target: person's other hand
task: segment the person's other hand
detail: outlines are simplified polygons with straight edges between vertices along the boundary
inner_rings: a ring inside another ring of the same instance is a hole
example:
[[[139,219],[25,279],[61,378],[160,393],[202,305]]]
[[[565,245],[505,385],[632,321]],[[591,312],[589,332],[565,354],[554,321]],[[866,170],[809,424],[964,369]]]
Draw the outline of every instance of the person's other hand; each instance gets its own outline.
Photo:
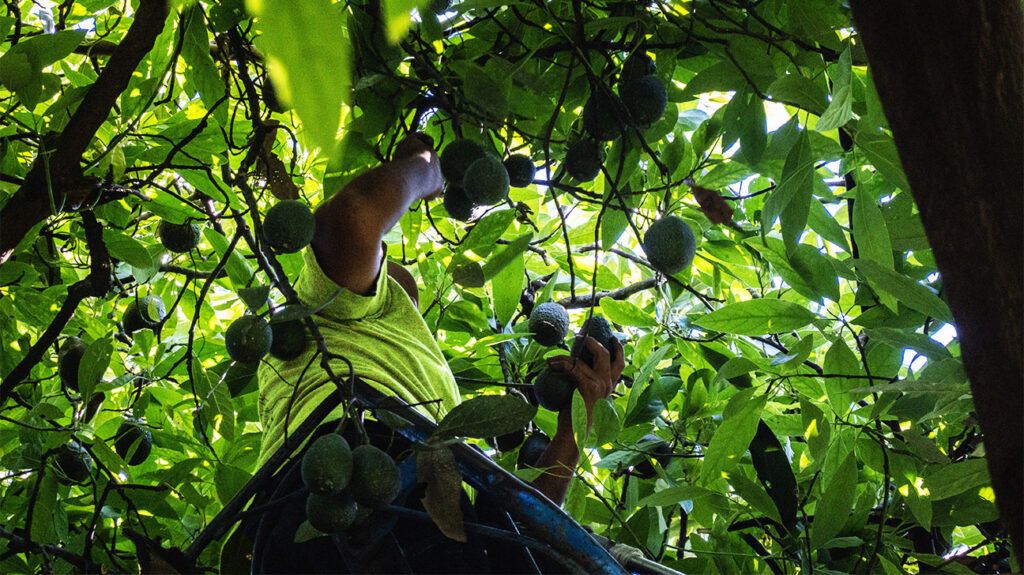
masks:
[[[393,161],[408,160],[419,160],[425,169],[422,178],[422,184],[425,191],[423,198],[428,199],[436,198],[442,192],[443,184],[438,156],[433,148],[434,144],[433,139],[428,135],[416,132],[407,136],[395,146],[393,157]]]
[[[619,380],[624,367],[624,351],[617,339],[612,339],[612,350],[608,350],[592,337],[586,337],[583,343],[593,356],[593,367],[576,357],[570,356],[558,356],[547,359],[549,368],[567,375],[576,383],[587,408],[589,422],[593,407],[597,400],[608,397]]]

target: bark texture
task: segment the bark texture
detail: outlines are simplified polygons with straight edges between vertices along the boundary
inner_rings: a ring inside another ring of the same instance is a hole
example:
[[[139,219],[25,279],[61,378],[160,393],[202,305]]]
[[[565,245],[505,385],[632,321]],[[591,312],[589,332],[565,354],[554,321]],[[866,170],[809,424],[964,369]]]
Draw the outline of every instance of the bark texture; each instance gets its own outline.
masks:
[[[1019,562],[1024,551],[1021,489],[1024,454],[1024,366],[1022,362],[1024,299],[1022,280],[1024,240],[1024,116],[1024,20],[1019,2],[1013,0],[916,2],[911,0],[878,1],[852,0],[853,13],[900,156],[942,276],[943,287],[955,319],[963,357],[982,431],[998,507]]]

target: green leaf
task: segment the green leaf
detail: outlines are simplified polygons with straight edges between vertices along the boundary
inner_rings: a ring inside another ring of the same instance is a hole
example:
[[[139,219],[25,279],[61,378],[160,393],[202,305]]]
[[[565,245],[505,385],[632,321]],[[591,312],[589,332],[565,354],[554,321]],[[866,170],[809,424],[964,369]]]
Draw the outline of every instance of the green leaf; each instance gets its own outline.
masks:
[[[968,491],[991,485],[986,459],[978,458],[951,463],[941,464],[930,467],[925,475],[924,486],[928,491],[928,496],[934,501],[944,500]]]
[[[656,321],[649,312],[644,311],[635,305],[625,300],[616,300],[607,297],[600,299],[600,306],[602,314],[613,323],[630,326],[643,327],[653,327],[658,325]]]
[[[816,114],[820,114],[826,109],[826,92],[820,84],[799,74],[791,74],[780,77],[768,87],[767,92],[772,99],[789,103]]]
[[[482,267],[477,262],[469,262],[454,266],[451,270],[453,281],[460,286],[471,288],[479,288],[485,286],[486,280]]]
[[[614,404],[609,398],[603,398],[595,402],[593,413],[593,420],[592,427],[594,444],[599,446],[610,443],[617,438],[621,430],[622,425]]]
[[[770,519],[782,524],[782,520],[775,504],[761,485],[752,481],[740,472],[729,474],[728,479],[729,483],[733,486],[734,490],[755,509]]]
[[[793,250],[805,228],[808,218],[814,185],[814,161],[806,131],[801,131],[799,137],[787,156],[780,180],[776,188],[765,203],[762,218],[762,228],[766,234],[776,218],[780,219],[783,238],[788,251]]]
[[[436,441],[456,437],[482,438],[503,435],[522,429],[530,422],[538,409],[516,396],[508,395],[481,395],[468,400],[456,406],[442,419],[432,436]]]
[[[421,8],[429,4],[429,0],[384,0],[382,3],[384,10],[384,15],[386,28],[389,41],[393,44],[397,43],[404,35],[412,23],[412,11],[417,8]]]
[[[103,233],[103,239],[111,256],[112,257],[125,262],[135,267],[146,268],[153,266],[153,260],[145,246],[135,239],[110,228],[104,228]]]
[[[910,308],[946,323],[953,323],[953,316],[947,304],[925,286],[897,272],[887,269],[875,261],[860,258],[856,263],[857,270],[863,275],[873,289],[881,295],[887,295],[892,299]]]
[[[796,478],[793,472],[787,453],[773,431],[762,419],[758,423],[756,432],[749,448],[754,469],[760,482],[770,496],[779,515],[781,523],[790,531],[796,527],[798,507],[798,491]]]
[[[460,501],[462,497],[461,478],[452,450],[447,447],[436,447],[419,451],[417,455],[417,480],[426,484],[425,494],[421,500],[424,507],[442,533],[448,537],[457,541],[466,542],[466,535]]]
[[[109,365],[113,351],[112,340],[102,338],[94,341],[88,346],[81,360],[78,375],[78,387],[83,397],[89,397],[107,369]]]
[[[252,313],[255,313],[267,305],[269,294],[271,289],[269,285],[259,285],[247,288],[239,289],[237,293]]]
[[[802,306],[783,300],[762,298],[727,305],[698,319],[693,324],[712,331],[752,336],[791,331],[808,325],[819,317]]]
[[[856,146],[888,181],[905,191],[909,191],[910,189],[898,155],[896,146],[891,136],[878,132],[873,132],[865,130],[859,130],[856,135],[854,141]]]
[[[525,266],[523,253],[514,258],[512,263],[496,274],[492,281],[494,305],[495,314],[500,326],[505,326],[510,322],[519,306],[521,296],[526,283]]]
[[[862,185],[855,188],[856,195],[853,218],[853,232],[859,248],[859,255],[861,259],[872,260],[891,270],[895,267],[890,238],[884,218],[874,198],[867,192]]]
[[[815,514],[811,529],[811,535],[810,539],[811,549],[819,549],[840,533],[851,513],[855,499],[858,473],[856,461],[853,454],[850,454],[834,475],[831,482],[822,489],[822,495],[815,507]]]
[[[220,258],[228,257],[228,260],[224,268],[235,289],[242,289],[246,287],[253,276],[253,272],[250,266],[235,249],[228,255],[227,250],[230,244],[224,236],[212,227],[204,227],[203,234],[213,247],[215,251]]]
[[[482,267],[483,274],[486,279],[490,279],[494,277],[514,261],[522,256],[528,247],[533,237],[533,232],[528,230],[512,241],[502,250],[495,254],[491,255]]]
[[[182,57],[188,65],[187,77],[200,94],[207,109],[213,109],[214,105],[225,95],[225,86],[219,74],[210,52],[210,42],[203,11],[199,5],[191,7],[185,17],[186,25],[182,48]],[[227,107],[223,106],[219,117],[223,120],[227,118]]]
[[[283,102],[292,104],[302,123],[311,145],[326,153],[333,150],[349,85],[350,64],[348,50],[349,43],[345,36],[346,21],[341,6],[328,0],[307,0],[297,3],[286,0],[247,0],[246,6],[249,12],[258,17],[258,27],[262,33],[257,42],[265,53],[268,70],[278,96]]]
[[[853,117],[852,106],[851,67],[852,63],[851,50],[848,46],[840,56],[838,60],[832,67],[831,79],[833,84],[832,89],[832,99],[828,107],[821,116],[816,126],[817,131],[825,131],[835,129],[844,125]]]
[[[712,437],[706,451],[700,473],[700,482],[706,484],[720,477],[724,471],[728,471],[747,450],[755,434],[762,410],[767,401],[767,396],[762,395],[754,400],[753,396],[757,389],[750,388],[739,391],[731,398],[722,415],[722,422]]]
[[[495,244],[514,220],[516,214],[515,210],[500,210],[491,213],[482,218],[472,229],[461,245],[460,252],[473,251],[479,255],[484,256],[494,249]]]
[[[861,365],[842,337],[837,337],[825,355],[823,368],[828,374],[861,375]],[[829,378],[824,380],[824,388],[830,404],[839,416],[843,416],[851,410],[852,395],[850,390],[858,386],[858,380],[847,378]]]

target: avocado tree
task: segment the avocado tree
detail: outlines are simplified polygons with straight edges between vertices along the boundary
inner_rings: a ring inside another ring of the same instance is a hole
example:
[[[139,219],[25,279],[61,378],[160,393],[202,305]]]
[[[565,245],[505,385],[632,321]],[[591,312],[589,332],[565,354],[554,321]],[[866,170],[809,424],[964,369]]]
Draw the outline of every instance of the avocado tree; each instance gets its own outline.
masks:
[[[918,118],[908,111],[894,47],[876,13],[863,8],[863,34],[845,3],[814,0],[587,1],[265,0],[6,0],[0,26],[0,572],[150,571],[189,563],[231,574],[244,569],[245,541],[205,535],[210,522],[255,474],[261,435],[256,367],[267,353],[286,359],[318,345],[315,355],[330,360],[310,319],[322,302],[298,302],[293,289],[314,224],[310,210],[368,167],[390,159],[399,140],[416,131],[431,138],[440,154],[445,196],[414,205],[388,238],[388,258],[409,268],[419,284],[419,310],[440,343],[465,399],[501,395],[540,400],[531,422],[510,432],[506,422],[451,436],[498,436],[478,443],[504,468],[527,479],[560,408],[582,399],[545,368],[545,357],[573,350],[583,358],[580,333],[623,345],[626,367],[616,393],[596,406],[592,430],[578,424],[584,454],[567,493],[565,510],[595,533],[637,548],[648,558],[685,572],[1006,572],[1012,567],[1010,538],[998,520],[1020,506],[1019,484],[990,480],[986,440],[1004,464],[1013,458],[987,416],[1019,420],[1020,389],[1010,386],[1001,412],[999,396],[977,389],[992,361],[967,303],[972,268],[995,262],[956,261],[956,249],[929,243],[942,237],[934,196],[921,195],[946,169],[909,150]],[[1014,350],[1003,373],[1019,374],[1020,288],[1006,294],[1009,322],[988,341]],[[353,499],[341,517],[313,504],[311,522],[328,530],[357,521]],[[357,481],[357,500],[391,501],[392,481],[375,493]],[[364,449],[356,458],[356,476],[375,476],[363,467],[388,458]],[[1019,105],[1020,61],[1007,61],[1014,84]],[[1013,23],[1018,5],[992,19]],[[929,211],[924,225],[910,187]]]

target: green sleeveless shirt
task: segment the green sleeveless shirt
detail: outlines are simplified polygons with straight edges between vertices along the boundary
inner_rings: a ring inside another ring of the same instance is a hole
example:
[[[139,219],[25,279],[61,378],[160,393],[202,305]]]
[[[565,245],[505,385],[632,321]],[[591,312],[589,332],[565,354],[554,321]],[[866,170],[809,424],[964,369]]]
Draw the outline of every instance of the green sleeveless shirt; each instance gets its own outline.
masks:
[[[367,295],[360,295],[340,287],[323,272],[310,246],[304,252],[305,265],[294,285],[300,300],[308,306],[315,308],[330,300],[314,317],[330,351],[349,359],[356,375],[383,392],[394,395],[411,404],[435,401],[418,407],[425,414],[436,421],[460,402],[460,395],[453,376],[433,336],[407,293],[395,280],[389,277],[383,259],[373,292]],[[336,388],[321,365],[319,356],[310,361],[317,350],[312,341],[304,354],[293,360],[283,361],[268,355],[258,369],[259,395],[259,414],[263,429],[260,465],[282,445],[286,429],[290,433]],[[343,377],[348,376],[348,366],[342,360],[331,360],[332,371]],[[340,408],[327,420],[341,416]]]

